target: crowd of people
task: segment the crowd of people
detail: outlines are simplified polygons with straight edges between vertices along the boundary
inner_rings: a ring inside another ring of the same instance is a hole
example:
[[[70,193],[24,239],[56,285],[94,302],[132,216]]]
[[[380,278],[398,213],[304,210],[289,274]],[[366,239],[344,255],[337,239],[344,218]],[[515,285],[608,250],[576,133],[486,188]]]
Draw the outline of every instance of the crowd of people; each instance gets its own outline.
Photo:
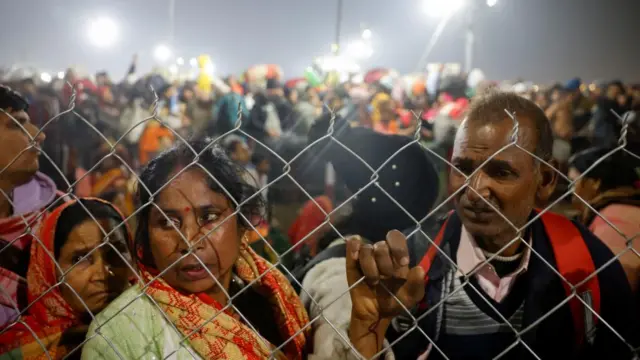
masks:
[[[391,71],[377,68],[362,78],[316,84],[304,79],[285,82],[278,67],[270,67],[261,75],[176,81],[156,72],[137,77],[135,57],[125,79],[116,83],[104,71],[91,78],[69,68],[63,79],[43,84],[33,78],[13,79],[0,87],[0,324],[0,359],[218,359],[351,359],[359,356],[400,359],[633,359],[640,347],[640,240],[633,238],[640,233],[640,86],[618,82],[583,84],[579,78],[546,87],[525,82],[499,83],[471,74],[428,73],[408,83]]]

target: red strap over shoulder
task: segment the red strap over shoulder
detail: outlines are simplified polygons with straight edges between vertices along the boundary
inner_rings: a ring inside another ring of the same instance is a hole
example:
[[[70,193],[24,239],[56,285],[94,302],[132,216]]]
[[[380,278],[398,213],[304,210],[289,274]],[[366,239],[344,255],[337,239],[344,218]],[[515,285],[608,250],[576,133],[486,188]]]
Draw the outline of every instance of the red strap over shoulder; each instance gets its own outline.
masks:
[[[448,223],[449,217],[447,217],[436,236],[431,245],[424,256],[420,261],[419,266],[422,267],[425,272],[425,284],[428,280],[428,273],[431,265],[443,240],[444,233]]]
[[[451,214],[450,212],[447,218],[439,230],[431,245],[421,260],[418,266],[422,267],[425,272],[425,277],[424,279],[425,287],[429,280],[428,272],[430,268],[444,237],[444,233],[448,223],[449,217]],[[422,311],[426,310],[429,307],[424,299],[418,304],[418,308]]]
[[[581,283],[596,271],[591,254],[578,228],[568,219],[563,216],[547,212],[540,216],[552,246],[559,273],[570,283],[574,286]],[[587,294],[591,297],[591,307],[596,313],[600,314],[600,289],[597,275],[593,275],[583,284],[576,289],[576,295],[571,298],[569,304],[574,322],[578,344],[582,344],[585,339],[585,330],[590,330],[599,318],[591,313],[591,317],[585,316],[591,312],[577,297]],[[574,295],[568,283],[563,280],[563,286],[568,297]],[[592,324],[585,324],[590,318],[594,318]]]

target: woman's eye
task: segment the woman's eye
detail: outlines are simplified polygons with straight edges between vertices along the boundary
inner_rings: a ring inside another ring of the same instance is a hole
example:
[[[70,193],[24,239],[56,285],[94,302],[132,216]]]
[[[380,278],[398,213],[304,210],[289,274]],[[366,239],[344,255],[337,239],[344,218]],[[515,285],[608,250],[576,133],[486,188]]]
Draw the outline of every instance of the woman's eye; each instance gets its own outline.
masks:
[[[202,221],[206,223],[208,223],[213,222],[217,220],[219,216],[217,214],[213,213],[207,213],[202,216]]]
[[[173,218],[169,218],[165,217],[160,220],[160,223],[163,228],[172,229],[173,229],[175,225],[175,228],[180,228],[180,221],[177,219]]]
[[[72,257],[72,264],[76,264],[83,261],[89,261],[90,257],[91,256],[84,257],[87,255],[85,254],[79,254]]]

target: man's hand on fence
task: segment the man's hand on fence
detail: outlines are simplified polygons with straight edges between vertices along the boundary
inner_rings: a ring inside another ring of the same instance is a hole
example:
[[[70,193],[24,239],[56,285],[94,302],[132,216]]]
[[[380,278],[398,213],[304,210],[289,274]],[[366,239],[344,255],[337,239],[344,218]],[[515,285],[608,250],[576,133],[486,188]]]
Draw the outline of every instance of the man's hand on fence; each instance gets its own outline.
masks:
[[[381,350],[385,332],[393,317],[414,306],[424,297],[424,271],[420,266],[409,269],[409,256],[406,237],[398,231],[392,231],[387,234],[386,240],[378,242],[373,245],[365,244],[359,236],[352,237],[347,240],[346,270],[352,304],[351,320],[349,332],[350,340],[362,355],[370,357]],[[363,281],[354,286],[363,276]]]

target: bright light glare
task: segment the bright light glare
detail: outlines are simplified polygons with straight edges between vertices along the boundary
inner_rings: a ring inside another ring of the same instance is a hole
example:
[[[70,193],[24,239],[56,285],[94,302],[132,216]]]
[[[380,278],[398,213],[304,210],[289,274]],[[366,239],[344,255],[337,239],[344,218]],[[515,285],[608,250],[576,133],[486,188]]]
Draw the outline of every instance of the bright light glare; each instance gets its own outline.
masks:
[[[169,66],[169,72],[174,75],[178,73],[178,66],[174,64],[173,64]]]
[[[184,65],[184,59],[181,57],[179,57],[176,61],[177,65],[181,66]]]
[[[57,78],[59,79],[63,79],[65,75],[65,72],[63,71],[59,71],[57,74]]]
[[[441,18],[449,16],[463,8],[465,4],[465,0],[428,0],[424,2],[424,10],[427,15],[437,18]]]
[[[366,40],[371,39],[372,35],[372,31],[369,29],[365,29],[362,33],[362,38]]]
[[[40,78],[43,82],[47,83],[51,82],[52,78],[50,74],[45,72],[43,72],[42,74],[41,72]]]
[[[347,46],[346,52],[348,56],[357,59],[366,59],[371,57],[373,53],[373,49],[371,45],[363,41],[354,41]]]
[[[360,66],[351,59],[344,56],[339,56],[331,55],[319,59],[319,64],[323,71],[328,72],[328,71],[349,72],[356,72],[360,71]]]
[[[496,5],[497,5],[498,0],[497,2],[497,0],[487,0],[486,3],[488,7],[492,7]]]
[[[215,66],[213,63],[209,62],[205,65],[204,72],[209,75],[213,75],[215,72]]]
[[[155,48],[154,52],[154,56],[158,61],[162,62],[166,62],[171,56],[171,50],[168,46],[164,45],[159,45]]]
[[[191,58],[189,61],[191,67],[195,67],[194,68],[198,66],[198,62],[196,58]]]
[[[118,27],[116,23],[111,19],[105,17],[101,17],[94,20],[90,22],[88,32],[88,37],[93,44],[98,47],[108,47],[112,45],[116,42],[118,35]]]

